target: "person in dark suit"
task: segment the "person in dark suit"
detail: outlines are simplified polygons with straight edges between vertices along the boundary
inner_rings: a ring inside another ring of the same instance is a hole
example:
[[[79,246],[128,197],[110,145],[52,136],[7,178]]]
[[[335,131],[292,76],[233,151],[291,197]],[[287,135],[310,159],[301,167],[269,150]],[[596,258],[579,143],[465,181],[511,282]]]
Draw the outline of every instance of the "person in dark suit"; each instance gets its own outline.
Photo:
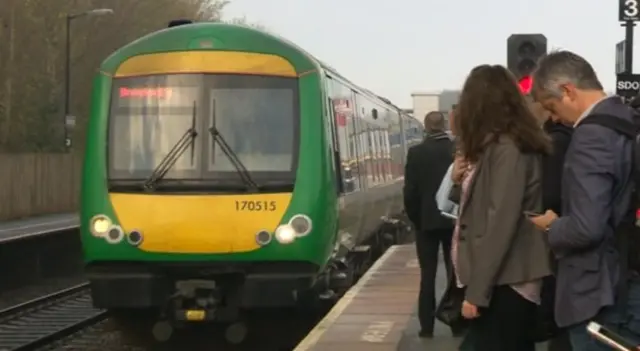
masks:
[[[561,122],[557,116],[552,115],[538,102],[534,101],[530,93],[521,86],[521,91],[525,94],[531,110],[539,121],[543,129],[551,139],[553,148],[551,154],[544,156],[542,162],[542,198],[543,208],[553,210],[557,213],[561,213],[561,181],[564,164],[565,155],[570,143],[573,129]],[[566,330],[557,328],[554,321],[555,284],[556,280],[555,276],[549,276],[544,279],[541,291],[541,305],[538,311],[538,327],[533,331],[533,335],[536,340],[548,340],[548,351],[572,351],[571,345]]]
[[[570,144],[573,131],[571,127],[560,122],[555,116],[551,116],[544,123],[543,128],[551,138],[553,146],[553,153],[543,159],[543,177],[542,181],[543,189],[543,204],[544,208],[552,210],[560,215],[562,211],[561,206],[561,194],[562,182],[561,182],[565,159],[565,156]]]
[[[592,67],[584,58],[568,51],[557,51],[542,58],[533,76],[533,95],[549,112],[574,128],[570,145],[566,153],[562,178],[562,188],[561,215],[549,208],[543,215],[531,218],[532,222],[541,229],[557,259],[555,317],[558,327],[567,327],[573,351],[611,350],[590,336],[586,329],[587,322],[594,320],[635,341],[640,340],[640,286],[637,278],[623,277],[628,283],[628,298],[623,301],[617,298],[617,287],[620,280],[620,264],[616,244],[615,229],[628,212],[632,193],[632,141],[615,131],[600,125],[583,123],[592,114],[603,114],[633,122],[633,111],[618,97],[607,97]]]
[[[542,169],[542,182],[543,208],[552,210],[561,216],[562,213],[562,199],[561,195],[562,191],[562,184],[561,180],[564,166],[565,156],[569,146],[573,129],[570,127],[560,122],[556,116],[551,116],[545,120],[543,127],[545,131],[551,138],[553,146],[553,153],[543,158]],[[542,290],[542,299],[548,299],[548,305],[543,306],[548,314],[549,318],[553,318],[553,306],[555,295],[555,276],[548,277]],[[559,330],[557,336],[549,341],[548,347],[548,351],[572,351],[571,344],[566,330]]]
[[[408,152],[405,173],[405,182],[403,191],[405,211],[416,229],[416,248],[421,271],[421,279],[418,314],[421,326],[420,337],[433,337],[435,319],[434,314],[436,304],[435,297],[435,283],[440,245],[443,249],[445,265],[448,274],[451,269],[451,260],[450,255],[453,224],[451,220],[446,218],[441,215],[436,203],[435,197],[442,180],[453,160],[453,144],[445,130],[445,117],[441,112],[435,111],[427,114],[423,120],[427,135],[421,144],[411,147]]]

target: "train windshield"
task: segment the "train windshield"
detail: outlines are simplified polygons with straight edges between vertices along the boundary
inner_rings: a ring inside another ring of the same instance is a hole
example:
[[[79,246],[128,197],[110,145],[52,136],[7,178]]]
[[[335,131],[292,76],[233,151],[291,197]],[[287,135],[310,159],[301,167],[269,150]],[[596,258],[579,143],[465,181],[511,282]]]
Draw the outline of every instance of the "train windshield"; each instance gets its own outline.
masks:
[[[211,131],[215,130],[224,138],[229,148],[256,182],[269,181],[293,182],[297,161],[298,128],[299,122],[297,80],[293,78],[236,75],[202,74],[175,74],[116,79],[112,95],[109,135],[109,179],[128,180],[145,179],[153,172],[183,135],[185,130],[194,128],[198,136],[194,141],[176,160],[162,179],[166,181],[175,180],[201,181],[224,180],[241,182],[237,168],[215,140]]]

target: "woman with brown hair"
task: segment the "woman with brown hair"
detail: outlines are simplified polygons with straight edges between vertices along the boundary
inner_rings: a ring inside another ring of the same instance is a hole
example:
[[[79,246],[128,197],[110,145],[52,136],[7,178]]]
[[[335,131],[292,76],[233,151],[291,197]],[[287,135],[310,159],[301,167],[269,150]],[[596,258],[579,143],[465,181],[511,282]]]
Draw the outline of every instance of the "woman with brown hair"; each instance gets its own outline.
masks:
[[[548,249],[543,235],[525,218],[528,213],[542,213],[541,158],[551,152],[550,141],[533,115],[513,76],[506,68],[496,65],[482,65],[473,69],[465,82],[456,112],[455,125],[461,157],[455,163],[452,178],[462,188],[460,202],[460,212],[453,239],[452,256],[459,287],[465,287],[465,300],[462,305],[462,316],[471,320],[469,334],[474,351],[533,351],[535,346],[529,332],[535,323],[536,307],[540,300],[541,279],[551,274]]]

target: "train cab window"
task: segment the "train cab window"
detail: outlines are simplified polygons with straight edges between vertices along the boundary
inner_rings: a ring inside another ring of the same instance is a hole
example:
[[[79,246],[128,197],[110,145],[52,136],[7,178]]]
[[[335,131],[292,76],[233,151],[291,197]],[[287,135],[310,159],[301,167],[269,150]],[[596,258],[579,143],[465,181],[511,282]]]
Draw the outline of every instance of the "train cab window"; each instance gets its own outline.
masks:
[[[156,76],[152,77],[127,78],[116,81],[112,94],[112,102],[109,135],[110,139],[109,150],[110,178],[143,178],[149,175],[173,147],[194,124],[199,126],[199,115],[194,109],[200,102],[200,88],[201,80],[193,77],[177,76]],[[166,177],[171,178],[188,178],[197,176],[202,153],[194,151],[193,156],[188,152],[182,153]]]
[[[292,78],[218,74],[163,74],[151,76],[119,78],[114,80],[109,127],[109,180],[144,180],[162,163],[169,153],[189,131],[195,131],[193,138],[163,179],[167,181],[179,181],[172,184],[200,184],[216,182],[239,182],[237,171],[229,157],[216,142],[213,135],[219,135],[250,173],[256,182],[262,185],[273,182],[293,184],[297,167],[299,136],[299,108],[297,79]]]
[[[291,168],[294,143],[293,117],[294,113],[291,109],[282,107],[292,106],[293,92],[288,89],[254,88],[239,88],[232,89],[216,88],[210,90],[210,124],[208,128],[215,127],[226,140],[230,147],[250,172],[288,172]],[[222,172],[235,172],[235,167],[219,145],[213,142],[209,146],[209,159],[208,170]]]

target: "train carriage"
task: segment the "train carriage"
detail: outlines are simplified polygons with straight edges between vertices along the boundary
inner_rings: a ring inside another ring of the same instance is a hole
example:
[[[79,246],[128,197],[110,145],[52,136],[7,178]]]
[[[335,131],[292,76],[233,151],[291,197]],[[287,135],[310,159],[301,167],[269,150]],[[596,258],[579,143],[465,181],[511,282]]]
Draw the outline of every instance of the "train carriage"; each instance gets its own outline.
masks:
[[[235,320],[243,308],[296,305],[306,295],[319,296],[335,290],[334,279],[354,278],[354,266],[348,258],[371,249],[372,242],[381,243],[379,229],[384,219],[400,214],[403,167],[407,147],[422,140],[421,124],[388,101],[358,87],[298,47],[278,37],[243,26],[214,23],[196,23],[171,27],[145,36],[116,51],[103,62],[94,82],[82,181],[81,229],[87,276],[90,281],[94,306],[116,310],[158,308],[177,320]]]

